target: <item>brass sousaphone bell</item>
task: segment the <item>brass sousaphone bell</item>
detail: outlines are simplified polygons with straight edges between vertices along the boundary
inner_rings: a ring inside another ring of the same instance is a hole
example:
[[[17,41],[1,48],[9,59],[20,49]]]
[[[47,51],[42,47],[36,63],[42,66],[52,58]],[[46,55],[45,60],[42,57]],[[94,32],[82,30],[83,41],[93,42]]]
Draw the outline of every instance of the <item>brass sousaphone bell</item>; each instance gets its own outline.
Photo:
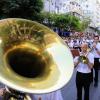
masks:
[[[0,81],[9,87],[15,90],[20,91],[26,93],[36,93],[34,94],[48,93],[59,89],[63,87],[70,79],[72,75],[74,67],[72,54],[71,53],[69,49],[60,37],[54,32],[45,26],[34,21],[16,18],[9,18],[0,21]]]

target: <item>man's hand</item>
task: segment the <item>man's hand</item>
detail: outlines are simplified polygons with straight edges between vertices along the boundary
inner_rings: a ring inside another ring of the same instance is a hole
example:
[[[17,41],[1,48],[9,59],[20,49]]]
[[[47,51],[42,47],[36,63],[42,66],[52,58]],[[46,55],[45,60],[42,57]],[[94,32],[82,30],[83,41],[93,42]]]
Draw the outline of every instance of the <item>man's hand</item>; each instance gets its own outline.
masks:
[[[96,43],[93,43],[93,48],[96,48]]]
[[[0,91],[0,96],[4,96],[3,95],[5,91],[5,88],[1,88]]]

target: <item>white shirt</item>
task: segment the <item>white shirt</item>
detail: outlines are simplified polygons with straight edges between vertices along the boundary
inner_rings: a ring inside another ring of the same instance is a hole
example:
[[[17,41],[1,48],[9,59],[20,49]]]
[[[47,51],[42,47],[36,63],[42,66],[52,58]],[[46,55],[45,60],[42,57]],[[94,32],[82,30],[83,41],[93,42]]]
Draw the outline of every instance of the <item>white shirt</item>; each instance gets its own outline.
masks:
[[[74,43],[72,42],[74,41],[70,41],[68,44],[69,47],[73,48]]]
[[[93,40],[91,38],[89,42],[90,44],[90,48],[92,48]]]
[[[81,62],[77,65],[77,71],[83,73],[90,73],[91,71],[91,70],[88,65]],[[89,60],[89,62],[94,64],[94,57],[92,53],[89,53],[87,56],[87,57]],[[74,58],[74,62],[78,62],[78,58],[80,58],[78,56]]]
[[[92,51],[92,52],[94,56],[94,58],[100,58],[100,56],[95,49]],[[98,50],[99,52],[100,50],[100,43],[97,43],[96,47]]]
[[[63,100],[62,93],[61,95],[61,90],[57,90],[57,91],[45,94],[34,94],[30,97],[32,97],[32,100],[39,100],[40,97],[41,99],[42,100]]]
[[[86,42],[89,43],[90,42],[87,38]]]

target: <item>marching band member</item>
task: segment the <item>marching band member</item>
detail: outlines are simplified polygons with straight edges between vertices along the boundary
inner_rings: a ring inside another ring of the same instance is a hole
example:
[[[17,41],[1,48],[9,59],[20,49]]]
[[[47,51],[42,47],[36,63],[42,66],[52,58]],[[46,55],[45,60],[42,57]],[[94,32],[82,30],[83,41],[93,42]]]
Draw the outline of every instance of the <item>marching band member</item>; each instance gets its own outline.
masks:
[[[97,87],[98,85],[98,69],[100,66],[100,49],[99,36],[94,36],[94,41],[92,49],[92,52],[94,56],[94,68],[93,66],[95,74],[94,83],[95,81],[94,86]],[[92,73],[93,73],[93,72],[92,71]]]
[[[73,40],[69,40],[68,45],[70,49],[73,49],[74,44]]]
[[[82,55],[78,57],[75,57],[74,59],[74,63],[76,68],[77,66],[76,82],[77,94],[77,100],[82,100],[82,88],[84,88],[84,100],[89,100],[89,89],[91,81],[91,70],[93,67],[94,62],[94,58],[93,54],[87,51],[88,47],[88,45],[89,44],[85,43],[81,45],[81,50],[82,50],[80,54]],[[82,59],[79,58],[82,56],[86,57],[87,61],[86,59],[86,62],[83,62]]]
[[[63,100],[62,93],[61,95],[61,90],[58,90],[50,93],[42,94],[31,94],[31,96],[32,100]]]

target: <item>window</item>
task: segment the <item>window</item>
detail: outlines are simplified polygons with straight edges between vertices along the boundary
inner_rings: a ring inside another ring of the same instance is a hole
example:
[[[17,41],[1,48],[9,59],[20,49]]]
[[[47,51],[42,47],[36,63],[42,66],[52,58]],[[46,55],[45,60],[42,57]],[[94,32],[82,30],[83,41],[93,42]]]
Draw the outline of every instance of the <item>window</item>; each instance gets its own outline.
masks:
[[[88,5],[85,6],[88,8]]]

